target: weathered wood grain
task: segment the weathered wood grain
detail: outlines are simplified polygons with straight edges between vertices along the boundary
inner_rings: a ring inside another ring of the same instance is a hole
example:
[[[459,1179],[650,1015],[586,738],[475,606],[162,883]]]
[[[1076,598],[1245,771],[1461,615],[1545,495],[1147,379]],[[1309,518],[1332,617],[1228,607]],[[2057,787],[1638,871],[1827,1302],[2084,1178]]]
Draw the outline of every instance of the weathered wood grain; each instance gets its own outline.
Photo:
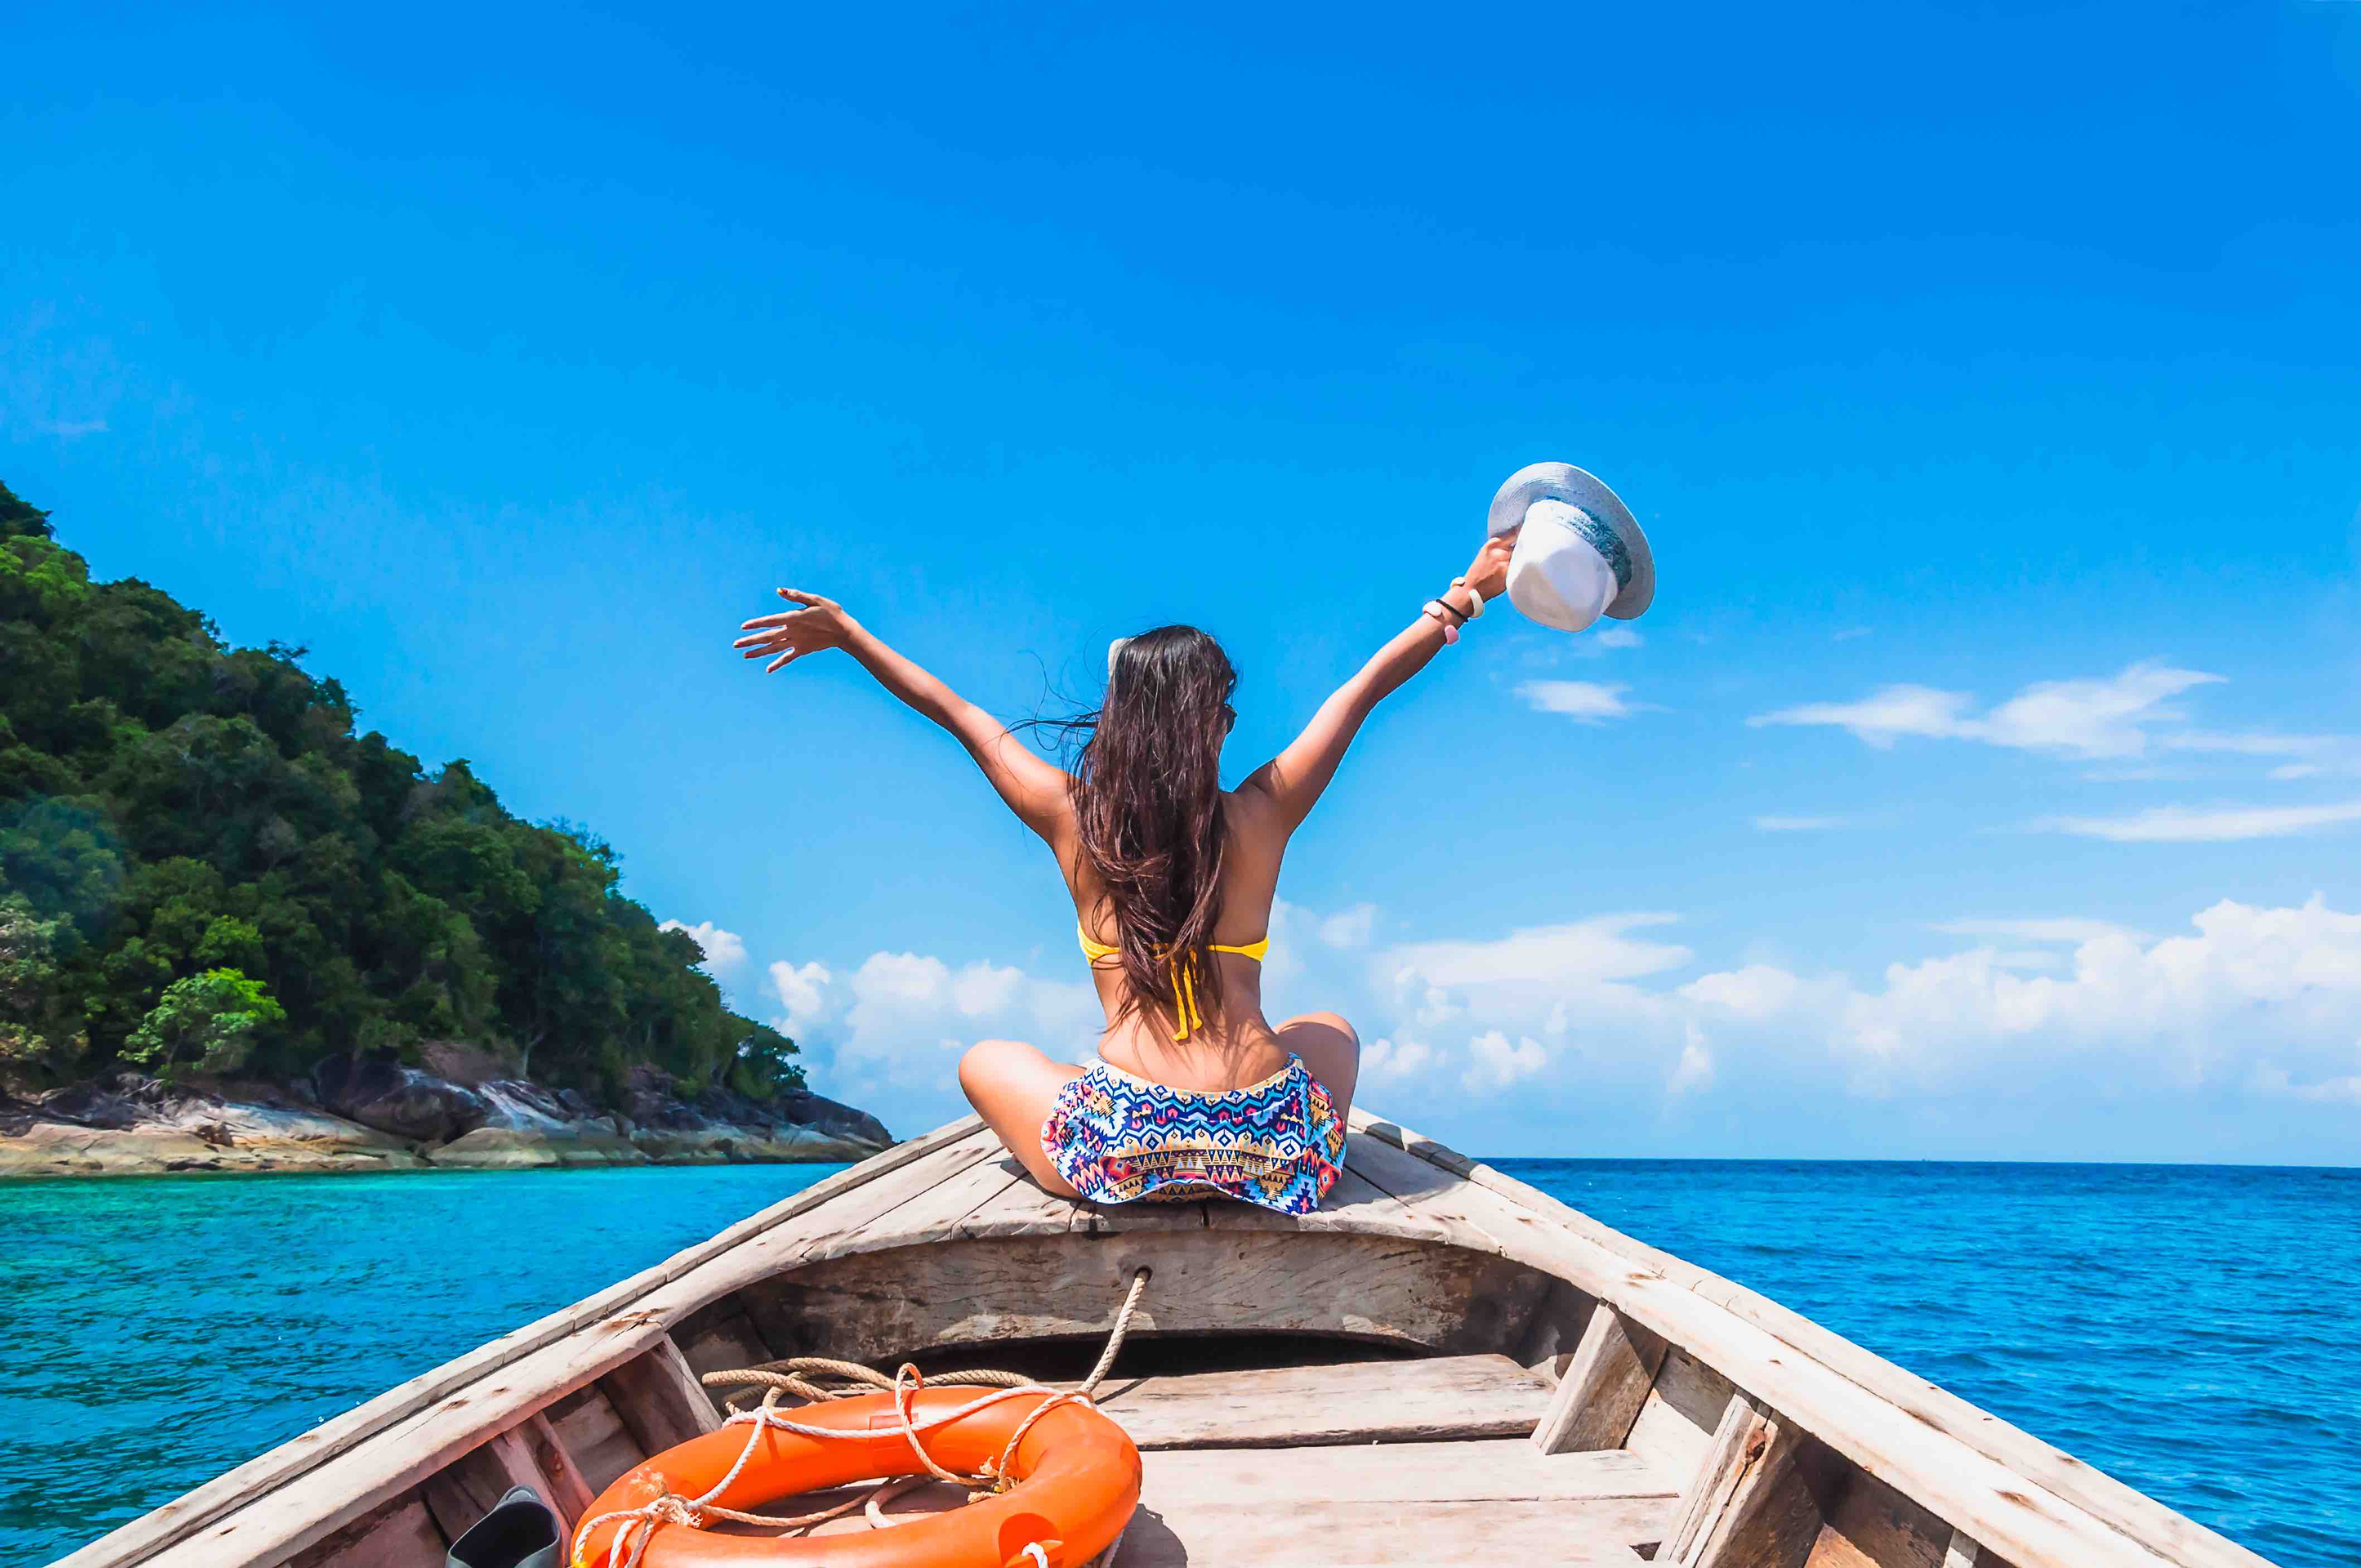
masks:
[[[1306,1332],[1460,1354],[1500,1349],[1547,1287],[1547,1277],[1494,1255],[1432,1244],[1328,1234],[1201,1229],[970,1241],[849,1255],[804,1266],[742,1294],[766,1342],[784,1355],[821,1354],[879,1364],[928,1346],[987,1345],[1006,1341],[1096,1337],[1106,1332],[1136,1268],[1148,1265],[1154,1274],[1131,1330],[1135,1340],[1172,1333]]]
[[[1115,1568],[1432,1568],[1460,1563],[1637,1564],[1642,1561],[1626,1542],[1648,1538],[1662,1505],[1657,1499],[1611,1498],[1592,1501],[1312,1502],[1248,1510],[1217,1502],[1161,1508],[1144,1505],[1124,1539]]]
[[[1684,1488],[1675,1513],[1675,1525],[1657,1555],[1659,1560],[1678,1566],[1691,1562],[1706,1530],[1724,1508],[1769,1438],[1770,1413],[1753,1401],[1741,1397],[1730,1401],[1705,1456]]]
[[[1609,1307],[1596,1309],[1543,1419],[1532,1433],[1532,1443],[1544,1454],[1622,1448],[1664,1363],[1669,1346]]]
[[[675,1329],[673,1334],[690,1367],[701,1379],[708,1373],[743,1369],[774,1359],[741,1302],[731,1295]],[[722,1408],[732,1390],[706,1386],[707,1394],[718,1409]]]
[[[1548,1389],[1532,1374],[1503,1355],[1490,1354],[1153,1377],[1104,1385],[1098,1403],[1144,1449],[1275,1447],[1411,1442],[1523,1435],[1547,1402]]]
[[[1826,1522],[1807,1559],[1807,1568],[1941,1568],[1948,1543],[1955,1532],[1922,1506],[1884,1483],[1854,1468],[1840,1477]]]
[[[544,1496],[570,1530],[579,1521],[597,1494],[562,1443],[546,1417],[537,1413],[504,1437],[522,1444],[550,1487]]]
[[[447,1464],[424,1481],[420,1492],[442,1535],[454,1541],[489,1513],[512,1486],[526,1486],[547,1503],[555,1489],[524,1443],[511,1434],[502,1433]]]
[[[623,1422],[650,1456],[719,1429],[721,1420],[708,1391],[703,1387],[673,1340],[667,1335],[659,1337],[645,1353],[614,1368],[601,1379],[601,1385]]]
[[[1677,1561],[1686,1568],[1800,1568],[1809,1554],[1824,1523],[1821,1497],[1826,1489],[1814,1472],[1829,1459],[1826,1453],[1774,1414],[1750,1404],[1752,1413],[1741,1458],[1742,1473]]]
[[[1719,1427],[1734,1393],[1732,1384],[1683,1349],[1668,1351],[1624,1442],[1676,1472],[1693,1465],[1701,1458]]]
[[[1363,1446],[1241,1451],[1234,1448],[1165,1450],[1144,1453],[1144,1504],[1151,1508],[1206,1506],[1226,1500],[1240,1509],[1284,1508],[1303,1501],[1366,1503],[1501,1500],[1652,1499],[1667,1514],[1675,1500],[1673,1481],[1632,1454],[1620,1451],[1543,1456],[1519,1438],[1402,1443],[1372,1453]],[[1349,1556],[1351,1544],[1340,1541],[1337,1551]]]
[[[422,1497],[413,1492],[399,1497],[317,1543],[291,1562],[290,1568],[441,1568],[447,1545]]]
[[[535,1418],[545,1420],[595,1496],[648,1456],[601,1389],[595,1383],[555,1400]]]

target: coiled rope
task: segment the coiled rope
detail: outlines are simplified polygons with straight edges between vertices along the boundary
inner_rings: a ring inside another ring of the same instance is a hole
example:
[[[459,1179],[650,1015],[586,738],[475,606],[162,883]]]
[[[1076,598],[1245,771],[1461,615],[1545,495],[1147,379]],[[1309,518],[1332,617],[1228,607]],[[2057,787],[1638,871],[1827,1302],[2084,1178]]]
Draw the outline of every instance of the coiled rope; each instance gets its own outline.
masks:
[[[572,1542],[573,1568],[586,1568],[583,1543],[600,1525],[624,1520],[609,1547],[606,1568],[638,1568],[658,1525],[670,1523],[699,1529],[715,1519],[786,1531],[807,1528],[862,1508],[872,1528],[890,1528],[895,1522],[882,1513],[882,1505],[928,1478],[919,1475],[888,1480],[863,1496],[814,1513],[781,1518],[727,1508],[714,1501],[729,1488],[753,1456],[765,1428],[823,1440],[865,1439],[870,1435],[796,1422],[779,1411],[776,1402],[789,1393],[814,1404],[890,1388],[903,1436],[927,1471],[938,1479],[970,1488],[970,1503],[1010,1488],[1008,1468],[1025,1434],[1049,1410],[1071,1402],[1094,1406],[1093,1393],[1112,1369],[1153,1271],[1143,1265],[1136,1272],[1098,1361],[1078,1388],[1062,1392],[1017,1374],[989,1369],[957,1370],[928,1379],[906,1363],[891,1377],[860,1364],[820,1357],[790,1357],[743,1369],[704,1374],[701,1382],[712,1387],[763,1388],[760,1404],[743,1411],[732,1400],[725,1424],[747,1426],[747,1443],[724,1476],[701,1496],[691,1499],[667,1490],[643,1506],[600,1514],[577,1525]],[[988,1461],[981,1475],[964,1475],[940,1465],[918,1441],[919,1435],[1013,1398],[1031,1394],[1049,1394],[1012,1432],[997,1462]],[[911,1399],[929,1381],[939,1385],[987,1387],[996,1390],[936,1417],[916,1420]],[[1097,1562],[1111,1565],[1123,1541],[1120,1534]]]

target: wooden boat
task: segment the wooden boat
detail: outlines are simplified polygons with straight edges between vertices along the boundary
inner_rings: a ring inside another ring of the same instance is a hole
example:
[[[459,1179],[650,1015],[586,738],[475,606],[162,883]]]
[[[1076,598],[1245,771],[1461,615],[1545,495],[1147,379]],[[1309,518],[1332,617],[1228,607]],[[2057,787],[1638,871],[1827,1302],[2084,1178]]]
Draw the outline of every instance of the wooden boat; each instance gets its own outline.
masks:
[[[2059,1451],[1751,1291],[1635,1242],[1528,1187],[1396,1125],[1356,1112],[1345,1174],[1324,1211],[1301,1221],[1228,1202],[1100,1209],[1047,1196],[972,1118],[874,1157],[653,1267],[405,1384],[123,1527],[62,1561],[70,1568],[435,1568],[451,1539],[516,1480],[533,1484],[573,1522],[598,1492],[643,1458],[719,1424],[700,1374],[801,1354],[934,1366],[979,1363],[1072,1379],[1091,1362],[1137,1269],[1153,1268],[1122,1360],[1098,1394],[1144,1453],[1145,1496],[1117,1555],[1121,1568],[1490,1563],[1666,1563],[1717,1568],[2262,1568],[2264,1560]]]

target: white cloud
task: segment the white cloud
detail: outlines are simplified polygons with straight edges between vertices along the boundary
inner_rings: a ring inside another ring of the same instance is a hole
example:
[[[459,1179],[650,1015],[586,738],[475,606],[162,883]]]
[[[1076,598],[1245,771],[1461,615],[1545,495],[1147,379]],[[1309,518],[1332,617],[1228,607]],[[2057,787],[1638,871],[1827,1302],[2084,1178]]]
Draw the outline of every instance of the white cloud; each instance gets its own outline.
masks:
[[[1363,903],[1321,920],[1317,929],[1319,939],[1331,948],[1348,949],[1366,946],[1372,936],[1377,911],[1376,905]]]
[[[1567,680],[1538,680],[1523,682],[1516,689],[1516,695],[1535,710],[1565,716],[1579,722],[1593,723],[1629,716],[1639,709],[1623,698],[1628,686]]]
[[[1848,641],[1870,635],[1873,629],[1866,626],[1857,626],[1840,630],[1831,634],[1830,641],[1837,642]]]
[[[2166,806],[2116,817],[2061,817],[2042,819],[2034,826],[2049,830],[2122,842],[2221,842],[2284,836],[2361,820],[2361,801],[2307,806],[2222,806],[2204,808]]]
[[[1016,968],[978,961],[955,967],[930,954],[877,951],[849,972],[831,971],[825,964],[774,962],[768,972],[786,1012],[778,1025],[829,1066],[834,1080],[887,1086],[900,1102],[917,1098],[939,1119],[956,1109],[956,1053],[982,1037],[1024,1038],[1060,1060],[1087,1059],[1104,1024],[1094,988],[1084,982],[1039,979]]]
[[[1382,1037],[1365,1043],[1360,1064],[1360,1078],[1363,1084],[1396,1082],[1422,1072],[1439,1062],[1440,1055],[1427,1044],[1404,1037],[1399,1041]]]
[[[1666,1084],[1667,1094],[1676,1097],[1710,1089],[1715,1076],[1715,1065],[1712,1054],[1705,1045],[1701,1035],[1693,1028]]]
[[[2141,934],[2109,922],[2080,917],[2052,917],[2045,918],[1961,918],[1937,924],[1931,928],[1946,934],[2035,943],[2081,943],[2120,936],[2145,940]]]
[[[1389,992],[1342,1003],[1369,1035],[1433,1036],[1410,1014],[1448,1013],[1475,1031],[1464,1060],[1451,1059],[1467,1093],[1497,1096],[1514,1087],[1510,1109],[1487,1113],[1545,1124],[1552,1105],[1563,1115],[1736,1094],[1880,1100],[1916,1096],[1922,1110],[2014,1104],[2031,1094],[2054,1106],[2105,1102],[2129,1093],[2179,1095],[2245,1082],[2259,1060],[2287,1069],[2287,1097],[2340,1106],[2361,1021],[2361,915],[2341,914],[2318,896],[2299,908],[2220,903],[2198,913],[2183,933],[2160,938],[2087,916],[1965,917],[1937,929],[1980,942],[1968,951],[1891,962],[1870,982],[1761,961],[1670,981],[1690,960],[1686,948],[1653,938],[1664,914],[1620,914],[1485,940],[1418,942],[1389,948],[1378,961],[1397,966]]]
[[[2268,1061],[2258,1064],[2248,1086],[2257,1092],[2271,1097],[2289,1098],[2317,1103],[2361,1105],[2361,1073],[2297,1084],[2287,1069]]]
[[[1333,1006],[1365,1035],[1363,1100],[1447,1135],[1521,1137],[1529,1148],[1615,1146],[1675,1103],[1783,1108],[1803,1139],[1850,1124],[1860,1139],[1982,1125],[1993,1147],[2072,1152],[2071,1138],[2204,1118],[2238,1127],[2224,1094],[2276,1103],[2266,1116],[2346,1116],[2361,1104],[2361,915],[2340,913],[2317,895],[2299,907],[2217,903],[2161,938],[2080,915],[1969,916],[1943,922],[1920,941],[1965,938],[1971,948],[1923,958],[1906,951],[1866,979],[1762,960],[1699,972],[1663,912],[1618,912],[1490,938],[1337,948],[1313,938],[1322,925],[1359,912],[1290,911],[1310,960],[1299,998],[1266,991],[1271,1015]],[[954,965],[924,954],[877,952],[853,968],[780,963],[768,971],[824,1090],[872,1105],[896,1125],[943,1120],[960,1108],[953,1074],[960,1049],[983,1036],[1022,1037],[1061,1059],[1086,1060],[1101,1024],[1092,988],[989,962]]]
[[[1399,968],[1442,986],[1512,985],[1533,982],[1567,983],[1632,979],[1686,965],[1691,955],[1686,948],[1631,938],[1627,932],[1675,923],[1678,916],[1662,912],[1637,912],[1601,916],[1561,925],[1514,929],[1505,938],[1486,941],[1434,941],[1397,945],[1387,956]]]
[[[1625,649],[1640,647],[1643,642],[1642,634],[1633,628],[1620,625],[1601,626],[1593,632],[1590,641],[1600,649]]]
[[[2312,763],[2285,764],[2272,769],[2267,776],[2273,781],[2288,782],[2322,775],[2326,770],[2323,766]]]
[[[1803,983],[1795,975],[1773,966],[1756,964],[1735,970],[1710,973],[1678,988],[1679,995],[1704,1007],[1747,1019],[1764,1019],[1788,1009],[1803,989]]]
[[[772,990],[785,1010],[775,1025],[784,1033],[794,1035],[826,1018],[829,1003],[829,992],[833,978],[829,969],[816,961],[798,966],[777,960],[767,966]]]
[[[735,973],[744,966],[749,955],[741,936],[719,927],[710,921],[689,924],[673,918],[660,922],[659,929],[681,931],[696,940],[705,954],[703,967],[708,974],[718,979]]]
[[[2269,732],[2225,733],[2191,730],[2162,737],[2161,743],[2168,750],[2229,753],[2252,756],[2279,756],[2310,757],[2322,755],[2351,743],[2345,738],[2323,735],[2290,735]]]
[[[2087,759],[2142,756],[2151,738],[2148,727],[2183,718],[2168,701],[2194,686],[2219,682],[2222,676],[2149,663],[2132,664],[2114,676],[2035,683],[1981,716],[1973,714],[1971,694],[1913,685],[1891,685],[1858,702],[1806,704],[1750,718],[1749,725],[1839,726],[1873,747],[1887,749],[1902,737],[1969,740],[2015,749],[2055,751]]]
[[[1841,816],[1787,816],[1772,815],[1752,817],[1752,824],[1759,830],[1769,832],[1800,832],[1833,829],[1849,826],[1851,819]]]
[[[2303,1033],[2324,1025],[2340,1032],[2361,1021],[2361,917],[2330,910],[2318,894],[2301,907],[2268,909],[2223,901],[2193,916],[2195,934],[2147,942],[2127,932],[2090,936],[2075,951],[2070,975],[2028,978],[2006,972],[1993,948],[1887,968],[1883,991],[1850,992],[1836,1028],[1840,1041],[1883,1053],[1934,1050],[1947,1044],[2039,1036],[2046,1041],[2098,1043],[2127,1050],[2166,1036],[2182,1038],[2202,1055],[2241,1050],[2257,1035],[2278,1030]]]
[[[1528,1036],[1512,1044],[1501,1031],[1494,1030],[1470,1040],[1468,1047],[1470,1065],[1461,1079],[1463,1088],[1471,1094],[1497,1093],[1541,1072],[1549,1060],[1544,1047]]]

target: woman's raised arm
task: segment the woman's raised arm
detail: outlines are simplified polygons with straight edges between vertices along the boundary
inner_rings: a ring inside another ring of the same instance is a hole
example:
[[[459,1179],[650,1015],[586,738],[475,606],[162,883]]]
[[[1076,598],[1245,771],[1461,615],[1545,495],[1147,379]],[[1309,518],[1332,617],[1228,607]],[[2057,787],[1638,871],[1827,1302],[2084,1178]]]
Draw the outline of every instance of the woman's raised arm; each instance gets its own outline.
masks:
[[[776,592],[796,609],[743,621],[735,644],[748,660],[769,658],[763,673],[774,673],[811,653],[832,648],[843,648],[894,696],[950,732],[965,747],[1010,810],[1054,847],[1063,839],[1071,817],[1068,774],[1027,748],[991,715],[950,689],[945,683],[877,638],[834,601],[814,594],[782,587]]]
[[[1323,703],[1301,733],[1277,756],[1244,781],[1240,792],[1256,791],[1270,799],[1289,833],[1305,819],[1327,786],[1366,718],[1377,704],[1424,667],[1446,642],[1445,621],[1422,612],[1408,627],[1395,635]],[[1488,539],[1462,576],[1488,603],[1501,595],[1514,532]],[[1444,607],[1458,612],[1448,623],[1458,626],[1472,607],[1466,589],[1455,586],[1440,597]]]

